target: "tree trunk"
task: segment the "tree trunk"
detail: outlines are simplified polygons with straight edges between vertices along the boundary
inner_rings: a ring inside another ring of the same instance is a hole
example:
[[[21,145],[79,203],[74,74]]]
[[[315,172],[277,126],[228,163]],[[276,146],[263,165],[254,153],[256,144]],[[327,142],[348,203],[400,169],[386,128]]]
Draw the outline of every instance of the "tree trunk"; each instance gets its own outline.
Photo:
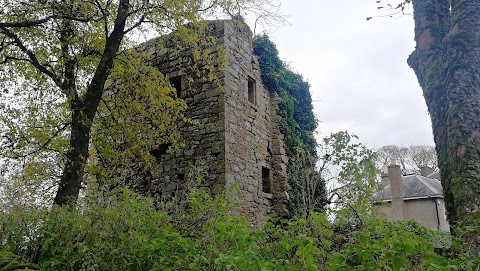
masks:
[[[59,205],[63,205],[76,202],[78,198],[82,183],[84,173],[84,169],[88,158],[88,151],[92,124],[104,91],[104,86],[113,65],[113,61],[120,47],[124,34],[126,20],[128,16],[129,0],[121,0],[119,4],[113,30],[109,37],[107,38],[104,52],[91,81],[84,96],[80,98],[76,98],[71,102],[72,116],[71,133],[70,138],[69,149],[66,155],[66,162],[59,184],[59,188],[54,200],[54,204]]]
[[[64,205],[70,202],[76,202],[81,186],[84,173],[84,169],[88,156],[88,148],[90,137],[91,125],[92,121],[85,118],[85,115],[77,105],[72,111],[72,116],[71,133],[69,143],[69,149],[66,154],[66,162],[60,181],[58,190],[53,203],[59,205]]]
[[[431,118],[434,137],[445,198],[448,219],[452,226],[473,226],[476,220],[480,218],[480,59],[480,0],[413,0],[415,27],[416,48],[407,61],[411,68],[415,71],[424,95]],[[471,239],[474,244],[478,241]],[[477,232],[475,238],[479,237]]]

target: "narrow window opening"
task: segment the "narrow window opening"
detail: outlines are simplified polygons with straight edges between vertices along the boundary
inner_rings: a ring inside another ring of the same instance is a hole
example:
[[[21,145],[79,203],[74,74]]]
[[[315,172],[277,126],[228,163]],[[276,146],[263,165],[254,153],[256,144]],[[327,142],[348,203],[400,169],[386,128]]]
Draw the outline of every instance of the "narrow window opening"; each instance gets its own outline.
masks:
[[[250,77],[248,77],[248,101],[253,104],[256,104],[256,98],[255,100],[256,90],[256,83],[254,79]]]
[[[262,191],[265,193],[271,193],[271,187],[272,185],[271,180],[271,176],[270,169],[266,168],[267,167],[262,167]]]
[[[169,143],[165,143],[167,144],[162,144],[157,147],[157,148],[150,150],[150,154],[156,158],[159,159],[161,159],[161,156],[166,154],[168,149],[169,148],[171,144]]]
[[[175,76],[177,77],[170,78],[169,81],[172,87],[174,87],[176,91],[177,98],[182,98],[182,83],[181,76]]]

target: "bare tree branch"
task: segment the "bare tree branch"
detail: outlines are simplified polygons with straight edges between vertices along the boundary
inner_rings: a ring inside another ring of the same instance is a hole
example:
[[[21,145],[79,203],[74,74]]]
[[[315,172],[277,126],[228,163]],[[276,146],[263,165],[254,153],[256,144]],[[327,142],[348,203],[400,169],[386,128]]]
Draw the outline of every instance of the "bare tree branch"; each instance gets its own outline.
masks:
[[[61,88],[62,87],[62,83],[59,77],[53,72],[47,69],[47,67],[41,64],[34,53],[26,47],[17,35],[11,32],[8,28],[4,27],[0,27],[0,28],[3,32],[7,36],[11,38],[15,41],[16,46],[29,57],[30,61],[29,62],[37,69],[42,73],[46,75],[52,79],[57,86]]]
[[[37,149],[22,155],[12,156],[7,156],[7,158],[16,159],[21,158],[25,158],[39,152],[40,151],[46,149],[46,148],[54,138],[55,138],[71,124],[70,122],[69,122],[60,127],[52,136],[48,139],[38,148]]]

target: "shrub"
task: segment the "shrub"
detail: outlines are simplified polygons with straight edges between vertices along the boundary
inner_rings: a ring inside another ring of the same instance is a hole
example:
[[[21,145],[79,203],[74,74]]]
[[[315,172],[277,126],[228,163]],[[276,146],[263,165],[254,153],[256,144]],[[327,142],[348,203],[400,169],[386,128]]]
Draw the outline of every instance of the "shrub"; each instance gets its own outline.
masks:
[[[324,214],[312,212],[307,218],[293,220],[273,219],[262,229],[251,229],[244,218],[229,214],[227,203],[233,199],[225,195],[213,197],[204,191],[192,188],[185,199],[183,212],[169,212],[169,207],[158,211],[150,198],[140,196],[128,190],[117,190],[92,197],[74,209],[70,206],[56,207],[48,211],[15,208],[16,212],[5,212],[1,214],[0,233],[0,270],[16,270],[12,266],[36,270],[40,267],[45,270],[236,270],[479,270],[480,258],[469,247],[455,239],[446,245],[432,240],[451,241],[439,233],[424,228],[418,224],[411,222],[390,223],[367,216],[361,224],[331,222]],[[29,264],[23,258],[38,265]]]

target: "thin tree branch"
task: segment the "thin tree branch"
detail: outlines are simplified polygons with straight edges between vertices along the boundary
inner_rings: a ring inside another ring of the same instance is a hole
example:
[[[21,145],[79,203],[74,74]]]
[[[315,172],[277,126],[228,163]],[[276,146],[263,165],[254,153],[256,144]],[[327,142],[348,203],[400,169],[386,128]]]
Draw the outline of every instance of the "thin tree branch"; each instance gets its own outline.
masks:
[[[22,58],[7,56],[1,61],[0,60],[0,65],[5,64],[10,61],[22,61],[27,62],[33,64],[30,59]]]
[[[358,213],[355,208],[348,203],[349,202],[344,202],[341,195],[337,193],[334,194],[337,195],[340,201],[336,202],[331,202],[329,201],[326,203],[330,204],[332,203],[343,204],[347,205],[353,212],[357,219],[360,223],[360,225],[362,228],[364,224],[363,221]]]
[[[2,28],[3,33],[14,40],[17,47],[29,57],[30,61],[30,63],[42,73],[46,75],[51,78],[58,87],[62,88],[62,84],[60,78],[58,78],[56,74],[49,70],[43,65],[41,64],[34,53],[25,46],[18,36],[5,27],[0,27],[1,30]]]
[[[124,31],[124,34],[126,34],[133,30],[139,26],[143,23],[145,22],[146,18],[146,14],[143,14],[141,18],[134,24],[130,27]]]
[[[47,22],[52,19],[56,17],[57,16],[52,15],[45,18],[34,21],[13,22],[7,23],[0,23],[0,28],[24,28],[29,27],[38,26]]]
[[[70,122],[65,124],[61,127],[46,141],[38,148],[28,153],[23,155],[13,156],[8,156],[8,158],[15,159],[22,158],[24,159],[29,156],[39,152],[40,151],[46,149],[46,148],[51,141],[56,137],[70,125],[71,124]]]
[[[103,102],[107,109],[110,113],[111,118],[118,124],[119,123],[117,119],[114,117],[112,109],[110,107],[106,101],[102,98],[101,101]]]

